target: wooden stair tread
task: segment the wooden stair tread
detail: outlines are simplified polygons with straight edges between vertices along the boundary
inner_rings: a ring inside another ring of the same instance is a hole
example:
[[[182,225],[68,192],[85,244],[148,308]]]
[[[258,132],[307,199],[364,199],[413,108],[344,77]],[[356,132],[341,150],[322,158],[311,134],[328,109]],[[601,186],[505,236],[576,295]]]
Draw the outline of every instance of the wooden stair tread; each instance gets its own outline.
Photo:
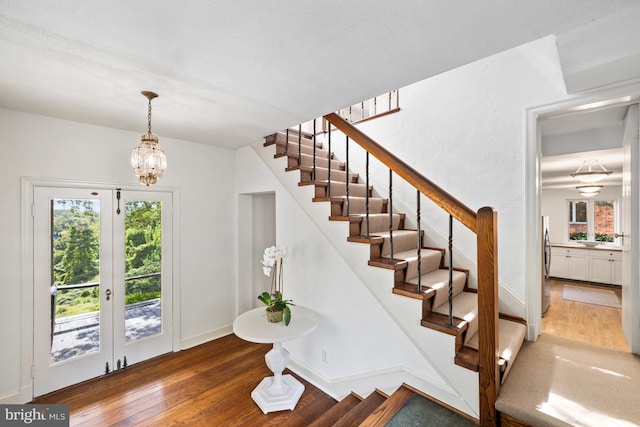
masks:
[[[423,288],[422,292],[418,293],[418,285],[411,284],[407,283],[396,283],[392,291],[394,294],[401,295],[411,298],[422,300],[425,298],[430,298],[435,292],[433,289],[424,287]]]
[[[351,410],[363,400],[352,393],[351,393],[336,404],[319,417],[314,420],[308,427],[327,427],[331,426]]]
[[[347,208],[349,215],[360,216],[366,214],[366,209],[367,197],[350,196],[347,200],[347,196],[331,196],[331,216],[338,216],[342,215],[347,216]],[[388,215],[388,199],[376,197],[369,197],[369,212],[374,214],[385,213]]]
[[[333,424],[334,427],[352,427],[358,425],[367,418],[368,415],[384,401],[388,398],[378,390],[374,390],[369,396],[359,403],[346,414]]]
[[[526,326],[520,322],[499,318],[499,325],[498,357],[504,361],[504,365],[501,382],[503,382],[511,368],[516,357],[520,350],[526,335]],[[477,332],[464,345],[477,351],[479,343]]]
[[[421,324],[422,326],[455,336],[456,336],[467,327],[467,323],[464,320],[453,318],[453,325],[449,325],[449,320],[448,316],[436,313],[430,312],[425,314],[421,320]]]
[[[478,313],[477,294],[469,292],[461,292],[453,297],[452,314],[455,318],[464,320],[468,323],[467,334],[468,334],[466,344],[471,337],[476,335],[478,328]],[[441,305],[434,308],[432,312],[448,316],[449,310],[448,300]]]
[[[398,389],[387,399],[380,404],[360,425],[360,427],[384,427],[390,419],[401,409],[403,408],[406,403],[414,394],[414,392],[403,385]]]
[[[427,286],[436,290],[436,293],[433,302],[433,307],[438,307],[445,303],[448,299],[449,271],[447,268],[441,268],[422,275],[422,286]],[[454,296],[463,291],[467,278],[467,274],[463,272],[454,269],[452,273],[453,273]],[[417,284],[419,278],[415,278],[407,281],[408,283]]]
[[[309,420],[315,420],[321,417],[336,406],[339,405],[337,401],[324,393],[315,397],[299,409],[292,411],[289,417],[280,424],[280,427],[307,427],[309,424]]]
[[[272,145],[277,142],[282,142],[283,144],[286,140],[286,131],[281,131],[265,137],[265,146]],[[300,140],[302,145],[312,146],[313,142],[313,135],[310,133],[302,132]],[[298,141],[298,131],[289,130],[289,142],[291,143],[295,142],[296,144]],[[321,149],[323,145],[321,141],[316,141],[316,146]]]
[[[440,268],[444,266],[444,249],[422,248],[420,255],[421,257],[420,269],[423,275]],[[417,248],[394,253],[397,257],[407,261],[407,269],[405,272],[404,281],[408,282],[412,279],[417,279],[419,273],[418,268],[418,253]]]

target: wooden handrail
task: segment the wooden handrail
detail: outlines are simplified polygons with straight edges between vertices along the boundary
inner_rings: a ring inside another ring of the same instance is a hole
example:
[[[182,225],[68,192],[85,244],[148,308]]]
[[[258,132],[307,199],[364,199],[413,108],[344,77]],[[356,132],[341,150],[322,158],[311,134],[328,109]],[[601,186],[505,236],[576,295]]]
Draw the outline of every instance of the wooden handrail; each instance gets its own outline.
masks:
[[[422,175],[403,161],[399,159],[375,141],[335,113],[331,113],[324,116],[325,119],[331,123],[351,139],[357,143],[410,184],[416,188],[423,194],[431,199],[435,203],[476,234],[476,213],[471,209],[434,183]]]
[[[484,207],[475,212],[401,160],[379,144],[335,113],[324,115],[325,119],[417,189],[466,227],[476,234],[477,244],[478,309],[479,367],[479,396],[480,424],[484,427],[495,427],[498,423],[495,404],[500,388],[500,381],[498,361],[498,345],[499,341],[498,326],[498,269],[497,246],[497,213],[492,207]]]

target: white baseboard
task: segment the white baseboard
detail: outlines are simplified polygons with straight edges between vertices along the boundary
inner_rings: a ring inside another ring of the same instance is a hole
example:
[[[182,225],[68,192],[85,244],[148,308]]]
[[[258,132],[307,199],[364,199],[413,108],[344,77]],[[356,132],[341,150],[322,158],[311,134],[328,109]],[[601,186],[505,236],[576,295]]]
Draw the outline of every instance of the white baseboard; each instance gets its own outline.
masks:
[[[181,350],[185,350],[189,348],[197,346],[233,333],[232,324],[230,324],[197,336],[181,340]]]
[[[13,394],[7,395],[0,397],[0,404],[24,404],[30,402],[32,399],[33,393],[31,384],[22,388],[20,392]]]

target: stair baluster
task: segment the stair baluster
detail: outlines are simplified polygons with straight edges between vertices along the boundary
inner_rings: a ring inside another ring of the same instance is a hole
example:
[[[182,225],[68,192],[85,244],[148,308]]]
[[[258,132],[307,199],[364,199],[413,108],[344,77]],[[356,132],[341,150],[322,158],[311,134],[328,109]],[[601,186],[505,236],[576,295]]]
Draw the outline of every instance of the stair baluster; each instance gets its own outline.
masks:
[[[350,183],[349,174],[349,138],[350,137],[346,136],[346,160],[345,169],[347,174],[346,185],[346,201],[347,205],[346,216],[348,217],[350,214],[349,188],[349,181]]]
[[[370,236],[370,227],[369,204],[369,153],[367,150],[366,153],[365,172],[366,176],[365,199],[366,224],[366,236],[369,240]]]
[[[316,142],[316,119],[314,119],[313,122],[313,161],[312,176],[312,180],[316,181],[316,149],[317,151]]]
[[[448,241],[449,261],[449,289],[448,298],[449,320],[449,326],[453,326],[453,313],[452,315],[453,307],[453,250],[452,252],[453,244],[453,216],[449,214],[449,237]]]
[[[389,209],[388,207],[389,213],[389,229],[390,251],[390,261],[393,265],[394,261],[394,256],[393,233],[393,206],[392,189],[393,191],[392,183],[393,173],[392,169],[389,169]]]
[[[330,198],[331,196],[331,169],[332,167],[331,162],[332,154],[331,131],[331,123],[329,123],[328,126],[328,148],[329,156],[328,160],[327,183],[327,197]],[[348,179],[348,172],[347,174],[347,181]]]
[[[301,146],[301,136],[302,132],[301,130],[302,126],[303,125],[299,124],[298,131],[298,163],[299,169],[302,165]]]
[[[287,128],[286,131],[285,149],[285,153],[288,157],[289,153],[289,149],[288,151],[289,145],[289,128]]]
[[[421,251],[422,247],[421,226],[421,213],[420,200],[421,194],[419,190],[417,190],[417,206],[416,210],[417,236],[417,260],[418,276],[417,293],[422,294],[422,262]]]

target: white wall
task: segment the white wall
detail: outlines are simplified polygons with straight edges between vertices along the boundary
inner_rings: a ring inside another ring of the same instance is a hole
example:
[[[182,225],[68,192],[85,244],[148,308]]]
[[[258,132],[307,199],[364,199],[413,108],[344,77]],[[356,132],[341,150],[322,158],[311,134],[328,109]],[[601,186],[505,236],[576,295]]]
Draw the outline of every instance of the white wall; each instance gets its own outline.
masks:
[[[509,311],[522,316],[525,293],[525,196],[525,108],[560,100],[566,97],[554,36],[544,38],[400,89],[400,112],[358,125],[362,130],[437,184],[474,210],[487,206],[493,206],[498,212],[499,279],[501,283],[501,298],[508,297],[511,301]],[[421,217],[446,237],[448,220],[438,208],[428,207]],[[475,235],[454,230],[455,245],[472,259],[476,258]],[[398,190],[393,193],[408,206],[415,206],[415,193]],[[377,180],[385,183],[389,179],[384,175]]]
[[[293,369],[333,396],[341,398],[352,391],[366,395],[376,388],[391,392],[404,381],[465,412],[477,417],[477,374],[453,365],[453,337],[419,327],[422,333],[437,335],[435,342],[424,338],[424,345],[435,346],[433,361],[426,358],[386,307],[380,303],[380,296],[368,288],[361,272],[353,269],[353,258],[357,259],[359,268],[385,277],[376,281],[383,289],[384,297],[405,305],[403,312],[417,328],[422,307],[419,301],[393,295],[391,291],[393,280],[391,271],[367,266],[369,246],[347,242],[348,223],[328,222],[330,212],[328,203],[312,203],[313,187],[297,187],[298,172],[284,172],[285,158],[273,160],[274,148],[256,145],[255,149],[269,164],[269,168],[251,147],[236,151],[236,188],[240,204],[248,194],[274,192],[276,203],[276,244],[286,246],[289,254],[285,261],[284,297],[293,299],[294,303],[311,308],[321,315],[320,327],[308,337],[284,344],[291,354]],[[253,292],[251,284],[242,279],[253,265],[259,265],[260,257],[251,257],[250,252],[239,247],[238,292],[240,300],[246,292]],[[454,381],[443,379],[443,374],[438,365],[445,365]],[[238,227],[246,226],[241,211]],[[344,246],[349,246],[351,257],[345,257]],[[327,363],[322,360],[323,350],[327,355]]]
[[[554,37],[547,37],[537,41],[400,89],[400,112],[358,125],[361,129],[426,176],[475,210],[487,205],[497,208],[499,221],[499,275],[502,286],[500,298],[509,300],[509,312],[524,316],[525,267],[525,108],[564,99],[565,93]],[[238,193],[276,191],[277,243],[288,246],[292,254],[287,275],[295,300],[320,311],[325,322],[318,331],[302,342],[289,345],[293,357],[307,367],[308,375],[336,380],[353,377],[397,363],[424,371],[440,389],[429,394],[444,396],[442,400],[471,414],[477,409],[477,388],[467,395],[460,390],[463,383],[471,390],[477,377],[462,378],[461,372],[454,370],[445,345],[436,345],[438,334],[420,336],[425,328],[417,327],[419,309],[390,296],[391,282],[380,284],[369,270],[362,269],[353,257],[341,245],[335,225],[325,226],[327,213],[322,214],[318,203],[310,205],[301,194],[307,189],[295,186],[289,177],[272,168],[280,184],[254,160],[250,150],[239,150],[236,159],[236,186]],[[447,218],[427,203],[423,203],[423,219],[442,236],[447,236]],[[456,249],[475,260],[475,236],[456,225]],[[415,191],[404,188],[395,178],[394,196],[399,204],[410,209],[415,205]],[[380,193],[386,192],[388,170],[372,162],[372,182]],[[352,169],[364,177],[363,158],[352,148]],[[324,364],[319,360],[321,349],[326,349],[338,365]],[[273,161],[258,146],[257,151],[271,167]],[[338,136],[333,139],[338,157],[345,158],[338,147]],[[449,401],[455,393],[464,403]],[[405,342],[397,333],[404,333],[411,343]],[[241,270],[243,263],[258,261],[239,259]],[[409,356],[398,359],[403,351]],[[375,299],[365,295],[368,289]]]
[[[21,283],[21,177],[105,183],[117,185],[138,185],[129,163],[130,152],[139,141],[140,134],[7,110],[0,108],[0,147],[2,154],[0,162],[0,209],[2,216],[0,223],[0,265],[2,289],[0,306],[0,401],[19,401],[21,389],[29,400],[28,384],[21,384],[21,362],[30,367],[31,362],[21,355],[22,334],[29,335],[21,321],[21,292],[28,283]],[[174,206],[180,222],[174,243],[180,257],[174,268],[177,274],[176,285],[182,290],[176,297],[181,298],[181,347],[190,346],[228,332],[234,317],[233,306],[233,248],[234,230],[233,186],[229,184],[233,175],[233,151],[210,146],[165,138],[159,135],[161,145],[167,153],[168,168],[158,185],[177,189],[179,199]]]
[[[542,215],[549,216],[549,230],[552,243],[565,243],[569,242],[568,233],[568,218],[569,213],[568,204],[568,200],[589,200],[579,195],[578,191],[574,189],[543,189],[542,193],[541,208]],[[621,201],[622,192],[622,188],[618,186],[614,187],[610,186],[602,189],[599,195],[594,198],[594,200],[614,200]]]

